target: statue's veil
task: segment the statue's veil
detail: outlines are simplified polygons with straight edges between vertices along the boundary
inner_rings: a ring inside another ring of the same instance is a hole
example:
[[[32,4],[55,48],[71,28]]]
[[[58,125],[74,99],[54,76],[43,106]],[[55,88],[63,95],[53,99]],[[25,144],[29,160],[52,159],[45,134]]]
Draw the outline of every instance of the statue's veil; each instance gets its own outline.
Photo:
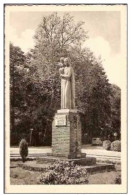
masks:
[[[75,106],[75,77],[73,68],[71,66],[72,75],[71,79],[72,89],[72,107],[74,110]]]
[[[71,69],[71,76],[72,74],[71,79],[71,90],[72,88],[71,92],[72,94],[71,95],[72,97],[71,102],[71,106],[74,110],[75,106],[75,76],[74,71],[72,67],[71,60],[68,58],[69,61],[68,61],[70,65]]]

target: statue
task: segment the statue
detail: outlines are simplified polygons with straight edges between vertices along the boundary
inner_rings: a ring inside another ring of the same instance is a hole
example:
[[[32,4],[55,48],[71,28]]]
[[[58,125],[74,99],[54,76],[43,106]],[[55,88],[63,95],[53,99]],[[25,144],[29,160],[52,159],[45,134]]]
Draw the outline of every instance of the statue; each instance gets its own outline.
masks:
[[[61,58],[60,61],[60,67],[59,71],[61,79],[61,109],[74,109],[75,107],[75,81],[73,67],[72,69],[71,64],[69,58]]]

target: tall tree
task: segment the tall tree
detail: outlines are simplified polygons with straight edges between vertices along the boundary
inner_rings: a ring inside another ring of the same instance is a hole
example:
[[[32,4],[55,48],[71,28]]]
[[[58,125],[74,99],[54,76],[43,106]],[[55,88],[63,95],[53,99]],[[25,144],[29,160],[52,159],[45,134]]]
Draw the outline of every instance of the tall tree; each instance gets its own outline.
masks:
[[[18,136],[20,135],[20,131],[24,132],[26,130],[26,126],[28,129],[28,114],[26,111],[25,113],[27,105],[26,104],[26,94],[27,96],[26,88],[27,82],[28,84],[27,77],[27,71],[28,69],[26,67],[26,57],[24,54],[24,52],[18,47],[12,45],[14,44],[10,44],[10,101],[11,119],[11,142],[14,142],[18,143]]]

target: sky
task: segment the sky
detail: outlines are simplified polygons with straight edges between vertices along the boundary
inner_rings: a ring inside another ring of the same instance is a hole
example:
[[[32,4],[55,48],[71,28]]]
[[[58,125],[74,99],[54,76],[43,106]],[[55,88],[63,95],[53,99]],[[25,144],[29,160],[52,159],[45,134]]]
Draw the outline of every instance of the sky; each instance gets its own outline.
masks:
[[[120,12],[118,11],[94,11],[78,12],[69,12],[74,18],[75,22],[83,21],[84,23],[83,27],[88,33],[89,38],[84,43],[83,47],[88,47],[92,51],[93,51],[95,56],[97,57],[101,56],[103,62],[103,66],[105,70],[110,83],[117,84],[120,88],[121,82],[122,69],[121,48],[120,49],[121,41],[121,36],[120,31],[121,33]],[[10,12],[10,40],[15,46],[19,46],[24,52],[28,52],[32,48],[34,47],[34,41],[33,37],[35,33],[36,28],[40,23],[43,16],[48,16],[52,12],[31,12]],[[59,15],[62,16],[64,12],[58,12]]]

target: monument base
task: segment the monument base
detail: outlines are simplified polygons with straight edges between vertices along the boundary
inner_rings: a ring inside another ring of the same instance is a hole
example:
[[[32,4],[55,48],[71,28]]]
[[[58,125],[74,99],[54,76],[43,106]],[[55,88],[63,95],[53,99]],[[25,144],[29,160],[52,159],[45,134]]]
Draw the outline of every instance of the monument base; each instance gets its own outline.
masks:
[[[81,125],[80,112],[76,109],[61,109],[60,111],[59,109],[55,115],[54,120],[52,124],[52,155],[56,157],[65,157],[69,159],[85,158],[86,156],[86,154],[81,153]]]
[[[86,166],[95,165],[96,163],[96,158],[92,157],[76,158],[77,159],[73,158],[75,159],[71,158],[71,159],[63,157],[59,157],[44,155],[46,156],[41,157],[36,159],[36,163],[39,164],[49,163],[53,163],[62,161],[67,162],[74,162],[74,164]]]

